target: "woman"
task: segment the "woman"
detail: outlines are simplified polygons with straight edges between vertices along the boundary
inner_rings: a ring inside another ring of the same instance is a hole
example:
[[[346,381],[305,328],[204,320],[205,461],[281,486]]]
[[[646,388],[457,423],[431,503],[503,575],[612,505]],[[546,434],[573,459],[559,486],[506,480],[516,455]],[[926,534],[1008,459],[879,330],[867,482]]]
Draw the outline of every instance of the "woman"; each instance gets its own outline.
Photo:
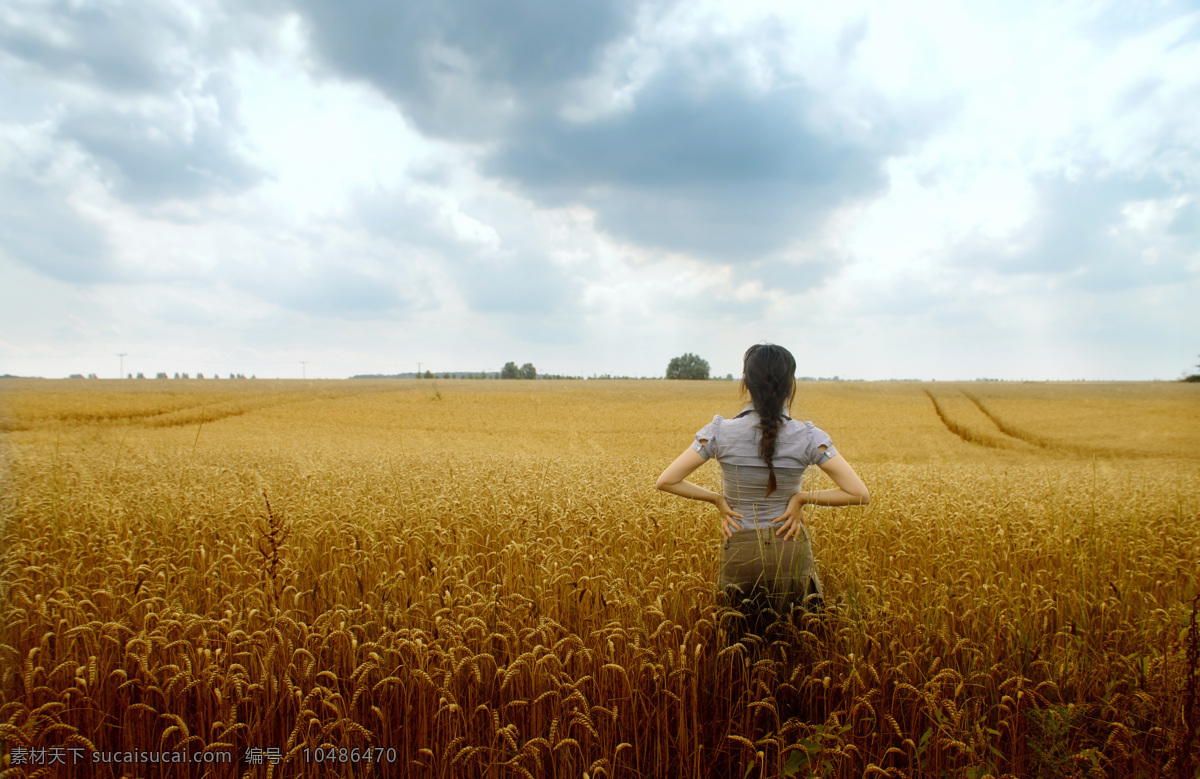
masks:
[[[778,345],[764,344],[751,346],[745,354],[742,390],[752,401],[733,419],[716,416],[696,434],[695,441],[658,477],[656,488],[679,496],[713,503],[718,508],[724,537],[718,587],[744,609],[746,598],[759,616],[789,615],[792,606],[821,607],[823,593],[805,524],[804,505],[831,506],[866,505],[870,499],[867,488],[848,462],[836,451],[829,436],[810,422],[793,421],[788,414],[795,391],[795,360],[789,351]],[[710,457],[716,457],[722,469],[723,495],[684,480]],[[838,485],[834,490],[800,491],[801,481],[807,466],[816,464]]]

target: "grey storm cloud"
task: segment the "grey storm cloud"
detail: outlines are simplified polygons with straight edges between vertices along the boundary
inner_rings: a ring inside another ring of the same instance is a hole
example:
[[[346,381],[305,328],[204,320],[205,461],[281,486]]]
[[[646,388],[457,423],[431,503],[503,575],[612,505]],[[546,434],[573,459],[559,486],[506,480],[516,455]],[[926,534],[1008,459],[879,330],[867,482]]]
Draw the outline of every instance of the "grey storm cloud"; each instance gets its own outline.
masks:
[[[1187,257],[1200,255],[1200,235],[1196,229],[1197,213],[1194,199],[1182,208],[1162,235],[1143,236],[1132,240],[1122,235],[1126,222],[1124,207],[1148,200],[1160,200],[1180,195],[1181,185],[1156,175],[1104,174],[1094,170],[1074,179],[1062,175],[1042,176],[1036,183],[1037,198],[1033,216],[1009,247],[1003,248],[973,237],[956,248],[955,257],[962,264],[987,267],[1005,274],[1036,274],[1061,277],[1066,285],[1100,292],[1187,280]],[[1147,260],[1143,252],[1152,248],[1155,258]]]
[[[223,69],[224,58],[232,48],[253,45],[260,26],[252,12],[239,12],[236,23],[222,23],[220,8],[208,18],[191,18],[173,3],[148,1],[130,4],[54,2],[43,4],[16,2],[0,17],[0,50],[19,65],[7,74],[68,107],[56,119],[58,136],[87,152],[112,176],[118,196],[139,203],[240,191],[257,181],[261,174],[240,156],[235,147],[240,130],[237,113],[238,91]],[[80,100],[79,84],[91,94],[87,100]]]
[[[226,127],[204,120],[199,121],[190,133],[178,121],[129,111],[104,109],[78,113],[64,120],[59,129],[60,137],[77,143],[114,173],[117,193],[131,202],[150,202],[173,198],[187,199],[211,194],[236,192],[248,188],[261,178],[261,172],[243,160],[232,148],[233,135]]]
[[[518,0],[502,3],[449,0],[442,2],[375,2],[331,3],[320,0],[296,0],[309,21],[313,43],[333,70],[345,76],[369,81],[395,100],[420,129],[440,136],[463,139],[484,139],[517,112],[554,102],[572,80],[591,72],[607,45],[631,29],[637,7],[633,2],[601,0]]]
[[[198,69],[221,59],[232,49],[259,48],[271,40],[273,21],[282,8],[271,0],[246,4],[235,0],[214,0],[201,4],[184,4],[163,0],[141,0],[133,2],[58,0],[6,0],[0,19],[0,50],[36,73],[58,80],[90,85],[118,95],[168,93],[194,76]]]
[[[662,70],[638,96],[634,109],[587,123],[572,123],[547,114],[525,123],[488,161],[486,169],[541,201],[553,204],[581,202],[597,210],[599,227],[634,243],[726,260],[750,259],[777,249],[813,230],[830,211],[846,201],[879,192],[887,185],[881,164],[900,142],[890,128],[882,128],[877,139],[853,141],[815,130],[807,115],[818,99],[802,85],[758,95],[736,82],[727,82],[697,93],[690,88],[690,69],[682,62]]]
[[[825,99],[799,81],[767,92],[751,87],[737,59],[744,50],[779,45],[775,30],[759,30],[736,39],[711,41],[668,54],[660,68],[635,96],[632,107],[588,121],[570,121],[561,114],[583,78],[596,73],[602,54],[633,31],[635,5],[581,1],[568,4],[524,2],[514,8],[462,3],[334,6],[303,2],[316,48],[333,71],[375,83],[424,131],[449,138],[483,142],[482,169],[543,205],[586,205],[596,212],[598,225],[617,238],[645,246],[728,261],[758,258],[806,236],[837,206],[884,191],[884,161],[926,135],[936,117],[899,117],[883,104],[862,106],[869,130],[848,133],[817,120],[831,110]],[[867,32],[865,22],[847,27],[840,49],[848,59]]]
[[[127,4],[83,4],[61,0],[48,3],[14,2],[0,19],[0,49],[34,67],[58,77],[100,85],[118,91],[155,91],[169,87],[179,76],[172,72],[171,48],[188,35],[188,25],[183,15],[168,3],[142,2]]]

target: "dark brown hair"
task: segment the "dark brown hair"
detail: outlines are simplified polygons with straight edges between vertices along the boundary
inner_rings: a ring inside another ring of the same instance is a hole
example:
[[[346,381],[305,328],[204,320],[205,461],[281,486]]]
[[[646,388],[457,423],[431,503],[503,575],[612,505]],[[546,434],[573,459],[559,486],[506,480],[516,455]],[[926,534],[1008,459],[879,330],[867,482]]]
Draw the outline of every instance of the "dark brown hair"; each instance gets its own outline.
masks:
[[[778,432],[783,422],[784,409],[790,405],[795,393],[795,379],[796,363],[792,354],[784,347],[772,344],[755,344],[745,352],[743,376],[741,385],[743,392],[749,392],[755,411],[759,416],[762,433],[759,445],[759,454],[767,464],[769,471],[767,496],[775,491],[777,484],[773,464]]]

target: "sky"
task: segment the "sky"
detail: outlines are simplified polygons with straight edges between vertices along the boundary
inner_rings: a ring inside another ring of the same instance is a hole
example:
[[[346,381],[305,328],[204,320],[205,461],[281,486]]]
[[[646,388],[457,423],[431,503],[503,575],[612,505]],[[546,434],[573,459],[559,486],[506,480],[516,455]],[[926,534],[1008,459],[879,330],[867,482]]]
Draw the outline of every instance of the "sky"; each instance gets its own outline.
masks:
[[[540,373],[662,376],[670,359],[689,351],[707,359],[715,375],[740,375],[742,353],[754,342],[780,342],[796,355],[799,375],[869,379],[1175,380],[1200,358],[1200,2],[759,2],[543,0],[410,2],[305,0],[6,0],[0,7],[0,373],[43,376],[169,372],[320,378],[414,371],[498,371],[506,361],[532,362]]]

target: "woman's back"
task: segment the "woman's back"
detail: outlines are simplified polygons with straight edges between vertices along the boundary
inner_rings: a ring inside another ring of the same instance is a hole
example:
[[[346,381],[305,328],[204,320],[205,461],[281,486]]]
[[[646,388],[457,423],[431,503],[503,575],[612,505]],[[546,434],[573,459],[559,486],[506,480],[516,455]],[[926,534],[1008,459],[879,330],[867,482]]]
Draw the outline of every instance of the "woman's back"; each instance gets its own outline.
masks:
[[[723,492],[733,510],[743,515],[741,525],[743,530],[770,528],[772,520],[784,513],[792,495],[799,490],[803,474],[809,465],[820,465],[837,454],[829,436],[810,422],[798,422],[785,415],[777,436],[773,462],[776,478],[776,489],[768,496],[769,468],[758,451],[761,435],[760,418],[750,405],[734,418],[726,419],[719,415],[697,433],[692,448],[705,459],[716,457],[722,469]]]
[[[802,508],[807,504],[831,506],[864,505],[870,501],[868,490],[842,456],[837,453],[829,436],[809,422],[793,421],[786,412],[794,399],[796,362],[789,351],[775,344],[751,345],[744,357],[743,386],[753,402],[732,420],[717,416],[696,434],[694,442],[665,469],[656,482],[656,488],[687,498],[711,502],[720,512],[720,530],[723,537],[717,587],[741,607],[750,602],[750,613],[785,615],[797,604],[817,608],[823,595]],[[717,457],[722,469],[723,489],[720,494],[686,481],[686,477],[711,457]],[[836,489],[808,491],[798,489],[806,468],[814,463],[835,481]],[[764,593],[769,605],[761,605]]]

